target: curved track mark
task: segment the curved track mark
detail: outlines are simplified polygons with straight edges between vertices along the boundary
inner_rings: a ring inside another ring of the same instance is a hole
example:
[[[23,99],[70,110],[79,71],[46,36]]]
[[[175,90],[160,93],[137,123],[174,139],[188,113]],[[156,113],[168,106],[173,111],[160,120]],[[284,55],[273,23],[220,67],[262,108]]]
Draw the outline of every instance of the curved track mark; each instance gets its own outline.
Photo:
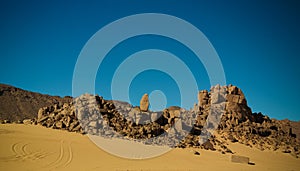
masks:
[[[72,149],[70,143],[68,144],[68,148],[64,148],[64,154],[65,154],[62,160],[55,168],[55,169],[59,168],[63,168],[70,164],[73,159],[73,154]]]
[[[40,151],[30,152],[27,151],[27,150],[29,143],[26,143],[19,142],[12,144],[11,149],[14,154],[9,156],[3,157],[0,158],[0,160],[9,161],[27,160],[29,159],[32,160],[41,159],[49,155],[48,154],[48,153]]]
[[[53,167],[54,166],[62,160],[64,150],[63,149],[63,139],[60,143],[60,149],[59,154],[57,158],[58,159],[56,159],[52,162],[50,163],[46,166],[44,167]]]
[[[69,146],[69,158],[67,162],[65,163],[64,167],[65,167],[71,163],[73,159],[73,153],[71,145],[71,144],[70,142],[68,148]]]

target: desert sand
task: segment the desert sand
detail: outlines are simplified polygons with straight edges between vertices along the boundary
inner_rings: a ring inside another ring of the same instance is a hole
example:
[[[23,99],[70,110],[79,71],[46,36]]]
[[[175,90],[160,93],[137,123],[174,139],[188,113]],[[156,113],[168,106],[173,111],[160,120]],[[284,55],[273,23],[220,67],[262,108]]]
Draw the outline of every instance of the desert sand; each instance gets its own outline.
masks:
[[[300,159],[295,158],[290,155],[279,152],[265,151],[261,151],[237,143],[228,145],[237,155],[241,155],[249,157],[251,162],[255,163],[255,165],[242,164],[230,162],[231,154],[222,154],[218,152],[195,149],[190,148],[182,149],[175,148],[164,154],[155,158],[135,160],[121,158],[110,154],[97,147],[89,138],[87,135],[83,135],[60,130],[56,130],[34,125],[10,124],[2,124],[0,127],[0,136],[1,140],[0,147],[0,170],[92,170],[104,170],[123,171],[127,170],[138,171],[160,171],[164,170],[169,171],[173,170],[178,171],[218,170],[228,170],[232,171],[237,170],[260,170],[264,171],[268,170],[273,171],[277,170],[283,171],[300,170]],[[199,151],[201,155],[194,155],[193,150]]]

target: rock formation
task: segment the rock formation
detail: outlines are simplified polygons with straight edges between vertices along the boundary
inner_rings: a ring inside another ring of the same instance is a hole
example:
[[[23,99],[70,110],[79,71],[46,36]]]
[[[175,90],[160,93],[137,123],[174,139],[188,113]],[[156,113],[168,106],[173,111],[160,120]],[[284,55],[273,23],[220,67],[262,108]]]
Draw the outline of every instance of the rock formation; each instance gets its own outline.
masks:
[[[248,146],[257,148],[261,150],[278,150],[287,153],[291,153],[293,156],[300,157],[300,143],[296,136],[293,122],[286,120],[279,121],[279,120],[272,119],[260,113],[252,113],[251,109],[247,106],[247,102],[243,93],[240,89],[235,86],[230,85],[228,86],[222,86],[227,90],[225,111],[218,125],[217,133],[214,134],[219,136],[217,137],[213,135],[210,140],[214,145],[215,148],[219,148],[219,150],[223,152],[227,150],[223,148],[224,146],[224,142],[229,141],[233,143],[238,142]],[[185,143],[182,145],[194,146],[195,142],[191,140],[195,139],[195,135],[199,135],[201,132],[209,115],[211,107],[211,97],[210,93],[206,94],[203,90],[198,94],[202,94],[200,99],[198,108],[199,108],[196,118],[196,122],[194,126],[193,133],[194,136],[186,138],[190,138],[184,142],[190,142],[189,144]],[[209,95],[208,103],[203,103],[203,99],[207,99]]]
[[[61,105],[60,104],[56,104],[52,106],[44,107],[39,109],[38,113],[38,117],[35,123],[49,128],[58,129],[62,129],[67,130],[73,132],[78,132],[83,133],[82,129],[78,120],[76,116],[75,115],[75,106],[73,106],[71,101],[70,103],[65,103]]]
[[[207,90],[201,90],[203,91],[199,91],[198,96],[198,106],[203,106],[208,104],[209,96],[209,95]]]
[[[140,110],[146,112],[148,111],[149,103],[148,94],[144,94],[141,99],[140,102]]]
[[[40,108],[37,113],[37,119],[29,119],[22,121],[26,124],[38,124],[47,127],[57,129],[61,129],[74,132],[84,133],[106,137],[114,137],[126,139],[133,139],[148,144],[167,145],[171,147],[195,147],[210,150],[216,150],[222,153],[235,153],[227,147],[228,143],[239,143],[262,150],[267,150],[279,151],[290,154],[296,157],[300,157],[300,142],[297,135],[299,132],[297,124],[288,120],[279,120],[271,119],[261,113],[253,113],[247,104],[246,98],[241,90],[235,86],[217,86],[211,88],[211,91],[200,91],[198,95],[198,102],[191,111],[176,106],[172,106],[160,112],[153,112],[148,110],[149,104],[147,95],[141,99],[141,107],[135,107],[125,102],[106,100],[101,97],[87,94],[82,95],[69,102],[63,103],[58,103],[45,107]],[[213,115],[214,112],[219,113],[218,117]],[[203,137],[207,138],[204,142]]]

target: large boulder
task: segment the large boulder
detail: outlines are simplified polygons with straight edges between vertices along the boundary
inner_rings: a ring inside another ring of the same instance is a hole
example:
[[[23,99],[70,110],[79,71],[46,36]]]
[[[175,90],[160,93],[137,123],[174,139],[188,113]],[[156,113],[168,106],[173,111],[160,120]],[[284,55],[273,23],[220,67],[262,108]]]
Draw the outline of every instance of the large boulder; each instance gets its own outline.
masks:
[[[148,111],[149,105],[149,101],[148,94],[144,94],[141,99],[140,102],[140,110],[146,112]]]

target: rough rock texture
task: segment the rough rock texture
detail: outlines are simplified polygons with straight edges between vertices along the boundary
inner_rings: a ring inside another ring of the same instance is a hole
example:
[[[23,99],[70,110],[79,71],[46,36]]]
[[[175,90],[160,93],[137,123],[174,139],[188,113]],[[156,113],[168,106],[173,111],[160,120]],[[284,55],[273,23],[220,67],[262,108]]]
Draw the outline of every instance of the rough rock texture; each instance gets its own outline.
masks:
[[[297,137],[300,142],[300,121],[296,122],[294,121],[290,121],[290,125],[291,123],[293,133],[296,135],[296,139]]]
[[[208,104],[209,96],[208,91],[206,90],[201,90],[203,91],[199,91],[198,96],[198,106],[203,106],[207,104]]]
[[[288,153],[296,157],[300,157],[300,143],[296,133],[297,124],[288,120],[278,120],[272,119],[260,113],[253,113],[247,104],[246,98],[241,90],[235,86],[216,86],[211,88],[211,92],[205,91],[200,91],[198,95],[200,101],[190,111],[176,106],[172,106],[160,112],[156,112],[141,110],[140,107],[135,107],[125,102],[106,100],[101,97],[87,94],[82,95],[76,98],[71,102],[62,104],[61,103],[41,108],[38,112],[37,120],[31,120],[32,123],[36,123],[50,128],[63,129],[70,131],[84,133],[106,137],[116,137],[124,139],[133,139],[149,144],[167,145],[171,147],[197,147],[209,150],[215,150],[224,153],[233,153],[235,152],[228,148],[228,143],[239,143],[262,150],[266,149]],[[26,119],[25,123],[29,124],[31,122]]]
[[[228,86],[222,86],[227,90],[225,111],[218,124],[218,128],[215,134],[217,137],[213,135],[210,139],[215,148],[222,152],[229,152],[232,150],[225,149],[226,141],[237,142],[262,150],[268,149],[281,151],[285,153],[291,153],[293,156],[300,157],[300,143],[295,132],[299,132],[296,122],[292,122],[288,120],[278,120],[272,119],[260,113],[252,113],[251,109],[247,106],[247,102],[243,93],[240,89],[235,86],[230,85]],[[196,122],[194,126],[195,130],[196,130],[190,140],[195,138],[195,135],[199,135],[205,124],[211,108],[211,96],[209,92],[207,96],[207,92],[201,90],[199,97],[206,100],[208,95],[209,97],[208,101],[201,101],[199,104],[196,118]],[[193,145],[193,141],[188,146]],[[182,145],[188,145],[186,143]]]
[[[140,102],[140,110],[146,112],[148,111],[149,103],[149,101],[148,94],[144,94],[141,99]]]
[[[75,107],[72,102],[68,103],[60,104],[51,105],[53,106],[44,107],[39,109],[38,114],[37,120],[32,123],[37,124],[50,128],[57,129],[62,129],[67,130],[73,132],[78,132],[83,133],[83,131],[77,118],[75,115]]]
[[[139,107],[134,107],[127,103],[118,101],[104,100],[102,97],[86,94],[74,99],[73,102],[63,104],[62,106],[56,105],[41,108],[38,113],[38,118],[35,123],[42,125],[49,128],[69,130],[69,131],[85,133],[107,137],[115,137],[129,139],[135,139],[146,144],[150,144],[167,145],[171,147],[177,146],[183,138],[188,134],[187,130],[192,128],[192,125],[188,126],[182,122],[181,113],[186,113],[190,112],[175,106],[170,107],[161,112],[150,112],[152,111],[145,112],[140,110]],[[192,123],[192,118],[185,117],[185,119]]]
[[[66,97],[62,98],[57,96],[52,96],[31,92],[27,91],[11,86],[3,84],[0,84],[0,120],[8,120],[11,122],[19,122],[23,120],[24,119],[30,119],[37,118],[37,114],[39,109],[42,107],[48,106],[56,104],[63,104],[63,103],[72,101],[72,97]]]

